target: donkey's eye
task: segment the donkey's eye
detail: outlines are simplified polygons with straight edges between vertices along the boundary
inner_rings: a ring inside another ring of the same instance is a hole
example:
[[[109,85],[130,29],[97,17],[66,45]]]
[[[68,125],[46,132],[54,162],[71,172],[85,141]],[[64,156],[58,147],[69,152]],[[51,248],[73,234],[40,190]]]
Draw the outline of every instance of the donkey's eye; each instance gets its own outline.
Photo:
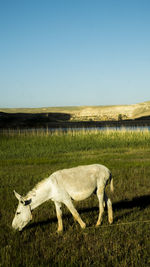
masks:
[[[21,212],[16,212],[16,215],[19,215],[20,213]]]

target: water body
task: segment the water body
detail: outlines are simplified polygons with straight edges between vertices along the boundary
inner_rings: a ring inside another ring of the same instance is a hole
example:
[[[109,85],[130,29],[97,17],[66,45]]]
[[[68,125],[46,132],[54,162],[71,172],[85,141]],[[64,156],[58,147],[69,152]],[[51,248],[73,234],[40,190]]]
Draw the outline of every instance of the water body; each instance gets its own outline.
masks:
[[[150,131],[150,126],[140,126],[142,127],[136,126],[132,127],[128,126],[129,127],[125,127],[119,126],[121,127],[90,127],[74,128],[55,128],[41,129],[39,130],[46,131],[54,132],[57,131],[61,131],[65,132],[72,131],[110,131],[108,130],[115,131],[143,131],[147,130]]]
[[[86,132],[99,131],[150,131],[150,126],[120,126],[112,127],[106,126],[108,127],[65,127],[53,128],[49,127],[45,128],[26,128],[8,129],[0,129],[0,133],[32,133],[36,134],[60,132],[64,133],[71,132],[77,132],[82,131]]]
[[[13,129],[7,130],[5,131],[22,132],[36,132],[40,133],[53,132],[65,132],[63,133],[78,131],[147,131],[145,130],[150,131],[150,126],[130,126],[124,127],[126,126],[122,126],[118,127],[76,127],[70,128],[66,127],[62,128],[35,128]],[[1,132],[3,131],[2,129]]]

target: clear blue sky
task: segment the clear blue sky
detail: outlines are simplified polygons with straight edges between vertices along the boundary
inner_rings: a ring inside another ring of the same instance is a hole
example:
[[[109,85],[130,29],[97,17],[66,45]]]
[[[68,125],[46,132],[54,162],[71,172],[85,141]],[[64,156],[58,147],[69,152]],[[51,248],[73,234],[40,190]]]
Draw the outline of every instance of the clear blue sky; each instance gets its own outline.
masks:
[[[0,0],[0,107],[36,107],[86,105],[99,105],[132,104],[150,100],[150,0]]]

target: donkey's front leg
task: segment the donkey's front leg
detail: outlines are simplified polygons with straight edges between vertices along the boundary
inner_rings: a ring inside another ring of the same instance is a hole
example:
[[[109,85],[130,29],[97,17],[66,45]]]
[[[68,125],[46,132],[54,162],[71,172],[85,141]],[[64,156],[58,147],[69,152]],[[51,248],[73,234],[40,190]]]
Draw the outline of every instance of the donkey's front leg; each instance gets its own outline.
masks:
[[[81,227],[81,228],[85,228],[86,226],[86,225],[82,220],[79,214],[75,208],[71,200],[72,199],[68,199],[70,200],[64,201],[64,203],[72,214],[75,219],[76,220],[77,220]]]
[[[56,213],[58,221],[58,227],[57,231],[59,232],[63,231],[62,215],[61,206],[62,206],[60,202],[55,201],[54,204],[55,202],[56,212]]]

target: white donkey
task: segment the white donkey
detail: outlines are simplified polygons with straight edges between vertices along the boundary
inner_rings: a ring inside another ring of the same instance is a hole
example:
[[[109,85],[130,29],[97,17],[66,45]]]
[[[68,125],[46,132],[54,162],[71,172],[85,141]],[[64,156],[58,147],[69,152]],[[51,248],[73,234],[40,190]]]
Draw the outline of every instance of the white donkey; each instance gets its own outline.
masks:
[[[109,169],[102,165],[96,164],[92,165],[80,166],[73,168],[60,170],[55,172],[47,178],[43,180],[39,183],[24,197],[20,196],[17,192],[14,191],[16,198],[20,201],[16,211],[15,216],[12,223],[12,227],[17,230],[21,231],[27,224],[32,218],[31,212],[37,207],[44,202],[50,199],[55,202],[56,211],[58,222],[58,232],[63,231],[62,214],[61,207],[62,203],[65,204],[79,224],[80,224],[81,228],[85,228],[86,224],[82,220],[80,216],[72,203],[72,199],[78,201],[83,200],[89,197],[96,190],[97,195],[99,202],[99,214],[96,226],[100,225],[102,221],[102,217],[104,210],[105,202],[108,209],[108,220],[110,224],[113,222],[113,216],[112,205],[111,200],[106,197],[105,188],[109,180],[110,183],[110,188],[113,192],[113,180]]]

